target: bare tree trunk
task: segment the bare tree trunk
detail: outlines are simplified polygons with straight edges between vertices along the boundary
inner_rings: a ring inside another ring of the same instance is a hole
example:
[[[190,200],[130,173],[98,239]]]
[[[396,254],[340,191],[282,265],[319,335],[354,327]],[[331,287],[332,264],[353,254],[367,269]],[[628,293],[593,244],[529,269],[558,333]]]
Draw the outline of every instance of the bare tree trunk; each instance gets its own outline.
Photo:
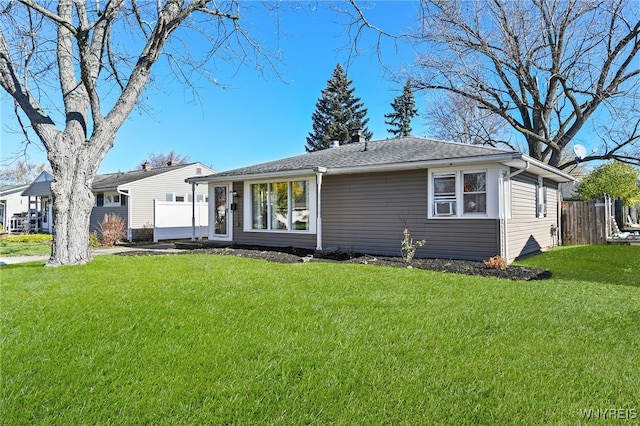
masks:
[[[92,191],[92,184],[98,168],[104,154],[98,154],[94,152],[97,145],[104,145],[93,141],[84,141],[84,132],[77,127],[75,132],[68,130],[59,134],[56,145],[58,149],[54,152],[49,152],[49,160],[52,166],[54,179],[51,185],[53,200],[53,235],[52,252],[47,266],[54,266],[74,264],[83,264],[92,260],[88,245],[90,229],[90,217],[95,198]]]
[[[53,239],[52,252],[47,266],[56,266],[68,264],[83,264],[91,260],[88,243],[89,239],[89,224],[91,211],[94,203],[94,198],[91,188],[91,179],[87,178],[94,175],[88,169],[93,168],[92,161],[83,161],[80,157],[68,161],[74,165],[63,165],[59,167],[51,186],[53,198]]]

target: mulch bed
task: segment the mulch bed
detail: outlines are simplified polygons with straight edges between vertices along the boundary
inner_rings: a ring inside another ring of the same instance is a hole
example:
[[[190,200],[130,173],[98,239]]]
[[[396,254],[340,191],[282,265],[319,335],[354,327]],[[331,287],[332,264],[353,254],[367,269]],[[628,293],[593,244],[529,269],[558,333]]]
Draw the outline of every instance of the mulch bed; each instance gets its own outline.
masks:
[[[483,262],[463,260],[437,259],[428,259],[414,258],[409,266],[399,257],[378,256],[359,254],[349,254],[341,252],[327,253],[319,257],[314,255],[313,251],[290,248],[276,248],[250,246],[194,249],[187,252],[209,253],[259,259],[279,263],[318,262],[341,262],[359,264],[376,265],[419,269],[488,277],[494,277],[512,280],[525,281],[547,279],[552,275],[548,270],[510,265],[504,270],[487,268]],[[144,250],[119,253],[119,255],[143,255],[166,254],[161,251]]]

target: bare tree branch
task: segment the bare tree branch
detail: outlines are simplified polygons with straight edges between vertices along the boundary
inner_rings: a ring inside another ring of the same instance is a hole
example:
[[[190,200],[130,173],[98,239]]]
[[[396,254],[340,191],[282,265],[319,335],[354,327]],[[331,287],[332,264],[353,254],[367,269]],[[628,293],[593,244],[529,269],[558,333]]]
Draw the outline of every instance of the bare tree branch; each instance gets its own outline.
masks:
[[[17,0],[21,3],[36,11],[42,15],[54,21],[61,26],[65,27],[68,31],[75,35],[77,31],[71,22],[60,16],[43,7],[31,0]]]
[[[36,0],[17,0],[0,11],[0,84],[28,119],[27,125],[19,111],[15,112],[26,139],[32,128],[46,149],[54,178],[51,185],[54,213],[54,238],[50,265],[86,263],[90,258],[88,243],[89,218],[93,202],[91,185],[101,161],[114,143],[116,133],[139,100],[142,92],[152,79],[152,69],[162,55],[166,55],[179,80],[195,91],[194,76],[196,72],[212,80],[207,73],[207,64],[215,60],[242,64],[255,57],[255,66],[275,67],[274,59],[240,26],[239,2],[217,2],[210,0],[158,0],[154,3],[137,1],[109,0],[103,3],[80,0],[58,0],[55,12]],[[193,31],[209,43],[209,49],[203,52],[192,52],[189,48],[175,49],[171,41],[179,42],[187,31]],[[132,41],[123,45],[122,40],[129,36]]]
[[[588,123],[601,120],[602,112],[610,103],[633,118],[632,104],[639,95],[640,11],[628,0],[614,0],[603,2],[576,0],[565,2],[542,0],[531,2],[515,2],[500,0],[487,0],[476,2],[440,0],[424,0],[421,36],[427,49],[418,64],[420,72],[414,75],[413,85],[426,91],[443,91],[466,97],[480,107],[498,115],[527,141],[529,155],[555,166],[562,166],[562,153]],[[640,162],[624,152],[632,152],[638,141],[629,136],[610,143],[603,157]]]

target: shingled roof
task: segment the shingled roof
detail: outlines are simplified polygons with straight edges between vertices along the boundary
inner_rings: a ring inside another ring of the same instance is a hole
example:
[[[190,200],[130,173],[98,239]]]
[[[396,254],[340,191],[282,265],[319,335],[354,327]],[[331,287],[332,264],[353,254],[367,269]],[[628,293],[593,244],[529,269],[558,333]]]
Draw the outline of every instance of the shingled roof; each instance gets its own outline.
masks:
[[[193,180],[205,180],[214,176],[216,180],[228,177],[280,173],[311,170],[321,168],[336,171],[343,169],[386,167],[394,165],[404,165],[409,166],[413,164],[443,160],[452,160],[481,158],[486,159],[490,156],[516,158],[521,155],[518,151],[505,150],[483,146],[457,143],[414,137],[399,138],[374,141],[351,143],[331,148],[273,161],[235,169],[200,178],[193,178]]]
[[[189,166],[198,163],[191,163],[187,164],[181,164],[163,167],[157,167],[144,170],[140,169],[124,172],[120,172],[104,174],[97,174],[94,179],[92,190],[97,191],[114,190],[120,186],[154,176]],[[24,191],[22,195],[27,196],[47,196],[51,194],[51,174],[47,179],[34,182]]]
[[[300,155],[226,171],[206,176],[189,177],[186,182],[222,182],[239,178],[243,180],[299,175],[321,172],[325,174],[340,174],[385,171],[448,166],[452,165],[498,163],[511,167],[520,168],[525,167],[532,172],[559,182],[570,181],[574,179],[557,169],[517,151],[409,136],[407,137],[364,142],[356,142]]]
[[[119,186],[147,178],[192,165],[197,163],[191,163],[160,167],[156,167],[145,170],[144,169],[140,169],[124,172],[120,172],[96,175],[92,186],[92,190],[95,191],[117,188]]]

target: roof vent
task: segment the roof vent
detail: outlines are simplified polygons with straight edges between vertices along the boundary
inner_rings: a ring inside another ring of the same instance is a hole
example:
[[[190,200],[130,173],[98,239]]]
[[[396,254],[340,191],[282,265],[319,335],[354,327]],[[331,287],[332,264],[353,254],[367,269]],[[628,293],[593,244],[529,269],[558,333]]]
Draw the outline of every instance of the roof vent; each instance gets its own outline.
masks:
[[[147,171],[151,169],[152,168],[151,164],[147,161],[145,161],[141,166],[142,170]]]
[[[171,160],[169,161],[165,164],[169,167],[173,166],[173,161]]]
[[[336,140],[330,142],[330,148],[335,148],[340,146],[340,142]]]

